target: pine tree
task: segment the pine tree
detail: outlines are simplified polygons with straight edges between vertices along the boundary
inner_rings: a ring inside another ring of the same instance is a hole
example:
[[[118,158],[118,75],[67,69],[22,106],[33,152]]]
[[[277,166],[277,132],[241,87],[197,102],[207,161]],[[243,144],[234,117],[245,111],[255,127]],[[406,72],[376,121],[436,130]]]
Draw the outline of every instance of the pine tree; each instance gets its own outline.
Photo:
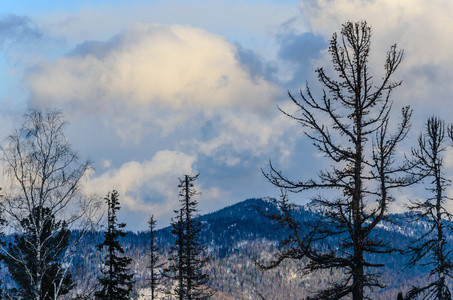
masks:
[[[209,276],[203,272],[202,267],[210,260],[206,253],[206,247],[202,244],[201,233],[202,223],[196,219],[197,215],[197,202],[193,197],[199,194],[193,187],[193,183],[198,177],[198,175],[194,176],[185,175],[178,186],[181,190],[179,195],[182,206],[180,210],[174,211],[178,216],[176,221],[172,221],[173,233],[176,238],[175,244],[171,247],[170,252],[169,265],[165,270],[166,276],[177,281],[177,285],[174,290],[175,295],[177,295],[179,300],[185,299],[190,300],[210,298],[214,293],[207,285],[209,281]]]
[[[103,288],[95,293],[95,298],[99,300],[128,300],[133,288],[134,282],[133,278],[134,274],[130,272],[129,266],[132,261],[132,259],[123,255],[124,251],[119,241],[119,238],[125,236],[126,232],[122,229],[127,225],[124,223],[118,223],[116,212],[120,209],[118,192],[114,190],[105,197],[108,207],[108,222],[107,229],[104,233],[104,242],[98,245],[98,251],[107,253],[103,261],[104,267],[101,271],[102,275],[99,279],[99,283]]]
[[[183,216],[183,210],[180,208],[177,219],[172,219],[171,226],[173,227],[171,232],[175,237],[175,243],[170,248],[170,255],[168,259],[168,266],[164,270],[163,275],[168,279],[172,281],[176,281],[176,284],[173,290],[173,294],[177,296],[179,300],[183,300],[186,291],[184,273],[186,260],[184,255],[185,243],[184,225]]]
[[[160,269],[162,265],[159,261],[160,259],[159,252],[161,248],[157,243],[155,232],[156,221],[152,215],[148,221],[150,232],[150,244],[149,265],[148,267],[150,270],[149,286],[151,291],[151,300],[157,299],[157,294],[160,290],[161,278]]]
[[[42,282],[39,299],[46,300],[56,299],[60,296],[66,294],[73,288],[72,277],[68,269],[62,266],[62,259],[69,244],[70,232],[66,227],[66,223],[61,221],[55,221],[55,217],[49,208],[36,207],[32,217],[31,215],[21,221],[21,227],[25,229],[24,234],[15,236],[15,242],[8,244],[8,255],[5,256],[5,263],[8,268],[11,275],[19,288],[17,292],[11,291],[16,297],[20,297],[24,299],[34,299],[35,295],[33,291],[34,282],[38,281]],[[42,257],[43,259],[37,261],[36,257]],[[34,246],[38,244],[41,245],[39,249]],[[36,240],[44,241],[37,244]],[[14,259],[17,257],[23,258],[20,260]],[[26,274],[32,274],[32,276],[26,276]],[[34,222],[36,222],[42,225],[38,225]],[[61,288],[56,289],[56,286]]]
[[[451,299],[451,293],[445,278],[452,277],[453,267],[453,261],[451,256],[451,252],[447,246],[447,237],[453,228],[446,223],[445,220],[452,220],[453,216],[447,209],[447,201],[452,199],[447,197],[445,190],[450,184],[450,180],[446,178],[444,172],[445,166],[444,159],[444,155],[448,145],[446,138],[447,130],[445,122],[435,117],[430,117],[426,124],[426,132],[420,135],[418,141],[418,147],[412,151],[415,160],[415,164],[418,175],[423,177],[428,180],[430,185],[426,188],[433,196],[423,200],[412,200],[409,209],[413,211],[415,220],[420,220],[428,222],[428,231],[411,244],[407,252],[411,256],[408,266],[413,267],[419,264],[430,267],[430,279],[433,280],[424,286],[413,287],[406,295],[404,299],[419,299],[419,297],[424,297],[421,299]],[[453,139],[453,127],[449,127],[449,134]]]

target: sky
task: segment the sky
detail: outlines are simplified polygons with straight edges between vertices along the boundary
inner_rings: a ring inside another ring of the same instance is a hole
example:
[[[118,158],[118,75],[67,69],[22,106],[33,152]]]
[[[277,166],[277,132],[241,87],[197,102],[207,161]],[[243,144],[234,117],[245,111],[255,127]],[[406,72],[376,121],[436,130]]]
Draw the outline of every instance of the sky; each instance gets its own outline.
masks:
[[[118,190],[122,207],[119,217],[130,230],[145,230],[149,215],[154,214],[159,227],[168,225],[178,206],[178,179],[186,174],[200,174],[196,187],[201,194],[197,198],[201,214],[208,213],[249,198],[279,197],[279,191],[264,178],[262,171],[268,168],[269,160],[292,178],[307,179],[327,163],[303,136],[303,129],[280,113],[277,106],[295,113],[287,95],[288,91],[297,94],[307,81],[318,95],[322,91],[314,71],[317,67],[329,67],[328,45],[333,33],[339,32],[344,22],[366,20],[373,30],[370,68],[377,81],[382,76],[386,53],[393,44],[404,50],[405,59],[393,78],[404,82],[393,94],[395,117],[406,104],[414,110],[411,130],[406,147],[413,145],[427,118],[435,114],[449,122],[453,88],[453,2],[448,0],[318,0],[286,1],[279,0],[131,1],[39,1],[4,1],[0,9],[0,141],[21,124],[23,114],[32,107],[61,109],[69,124],[65,135],[81,157],[93,160],[94,173],[83,183],[85,192],[104,196],[113,189]],[[410,191],[401,191],[400,202],[394,204],[392,211],[402,210],[404,199],[412,196]],[[290,195],[294,202],[303,204],[310,200],[307,195]],[[447,167],[453,167],[453,158],[446,157]]]

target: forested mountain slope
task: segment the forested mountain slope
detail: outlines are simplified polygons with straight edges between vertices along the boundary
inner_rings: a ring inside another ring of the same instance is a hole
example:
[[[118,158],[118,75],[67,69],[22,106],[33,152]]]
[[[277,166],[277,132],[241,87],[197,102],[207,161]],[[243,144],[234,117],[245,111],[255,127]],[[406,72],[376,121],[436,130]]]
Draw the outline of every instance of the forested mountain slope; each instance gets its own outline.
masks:
[[[210,286],[218,291],[213,299],[259,299],[259,293],[267,299],[301,299],[327,284],[329,280],[334,280],[342,275],[340,271],[319,273],[302,276],[300,269],[307,261],[287,261],[274,270],[262,271],[255,265],[254,260],[264,262],[271,259],[278,246],[278,242],[286,232],[256,210],[268,213],[278,211],[277,200],[268,198],[246,200],[213,213],[198,217],[203,224],[202,236],[212,259],[206,269],[211,278]],[[407,290],[411,285],[420,284],[428,278],[424,268],[410,269],[403,268],[407,258],[399,253],[372,258],[376,262],[382,262],[387,266],[382,269],[382,279],[387,288],[370,292],[371,299],[396,299],[397,292]],[[96,288],[93,284],[97,282],[96,278],[99,274],[100,264],[100,255],[94,246],[102,241],[102,235],[94,232],[89,238],[89,246],[82,249],[72,263],[72,271],[77,283],[74,293],[86,293]],[[121,241],[126,252],[134,261],[132,269],[135,273],[136,287],[134,298],[138,299],[146,293],[145,287],[148,276],[148,251],[149,237],[147,232],[129,233]],[[426,230],[426,222],[408,222],[411,214],[398,214],[390,216],[394,223],[383,222],[375,233],[385,240],[390,241],[396,248],[403,249],[416,237]],[[302,222],[312,222],[321,215],[312,209],[309,205],[295,207],[294,216]],[[163,248],[163,258],[174,240],[169,226],[156,232],[160,244]],[[449,240],[450,246],[453,240],[450,236]]]

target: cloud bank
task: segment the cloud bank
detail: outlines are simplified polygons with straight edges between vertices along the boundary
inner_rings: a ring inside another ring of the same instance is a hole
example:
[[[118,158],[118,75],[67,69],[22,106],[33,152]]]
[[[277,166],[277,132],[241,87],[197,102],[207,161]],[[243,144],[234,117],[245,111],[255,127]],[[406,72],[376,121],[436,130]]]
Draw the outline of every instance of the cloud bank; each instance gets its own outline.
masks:
[[[122,142],[119,147],[131,147],[147,149],[149,157],[138,161],[127,158],[117,162],[107,155],[99,154],[101,169],[87,185],[90,192],[117,189],[124,198],[124,207],[130,211],[157,211],[168,218],[177,204],[177,178],[185,174],[192,174],[205,171],[196,169],[196,165],[207,165],[210,160],[219,168],[231,168],[231,172],[249,173],[251,167],[259,174],[260,166],[253,165],[258,157],[268,158],[271,152],[277,151],[277,158],[285,160],[294,144],[294,140],[287,137],[284,129],[292,125],[276,110],[276,103],[285,98],[285,91],[266,76],[265,70],[254,70],[249,66],[261,63],[257,55],[229,42],[225,37],[192,26],[149,24],[135,24],[111,38],[101,41],[87,41],[74,48],[65,55],[54,60],[46,60],[31,70],[27,76],[32,105],[58,107],[71,115],[78,115],[78,120],[88,120],[93,117],[101,119],[105,127],[113,129]],[[219,172],[213,171],[213,176],[204,180],[212,183],[202,191],[208,201],[220,201],[231,191],[222,187]],[[87,133],[94,136],[86,139],[96,142],[95,131]]]
[[[177,25],[171,26],[143,24],[135,24],[122,33],[104,42],[94,41],[86,42],[73,49],[71,53],[52,62],[43,63],[27,76],[34,104],[44,106],[55,105],[69,109],[91,114],[107,115],[115,120],[115,126],[121,136],[126,139],[133,131],[138,135],[146,133],[143,124],[150,122],[159,126],[164,133],[169,133],[201,111],[208,119],[221,110],[236,108],[241,105],[242,110],[253,111],[268,111],[277,92],[278,88],[261,77],[251,76],[236,59],[236,49],[223,37],[209,33],[201,29]],[[126,119],[124,115],[132,112],[134,116]],[[141,130],[133,130],[134,126]]]
[[[321,168],[315,150],[303,139],[302,128],[278,113],[277,105],[290,112],[294,110],[286,95],[287,89],[296,94],[307,80],[316,96],[322,91],[316,80],[315,68],[332,66],[326,47],[333,32],[338,32],[345,21],[367,20],[373,29],[370,69],[377,82],[383,72],[385,53],[394,42],[405,51],[405,58],[394,79],[404,81],[393,95],[395,112],[408,103],[414,108],[412,136],[417,136],[427,117],[434,113],[448,121],[450,103],[453,87],[450,82],[453,74],[452,33],[452,2],[444,0],[425,1],[421,0],[301,0],[298,6],[291,1],[259,2],[201,1],[190,2],[178,1],[131,2],[111,5],[64,5],[27,16],[22,14],[0,17],[0,42],[4,47],[4,71],[0,88],[4,117],[19,106],[9,105],[5,99],[14,99],[14,92],[25,106],[47,106],[61,108],[70,121],[75,150],[81,149],[96,162],[97,172],[88,184],[89,189],[103,195],[113,188],[117,188],[124,199],[124,210],[132,221],[136,213],[149,210],[168,217],[176,200],[177,180],[184,172],[200,173],[199,184],[204,193],[202,201],[218,202],[227,205],[245,198],[279,194],[263,178],[260,171],[271,158],[284,171],[302,180],[313,175],[312,171]],[[15,91],[8,82],[22,82]],[[293,198],[302,202],[308,200],[302,196]]]
[[[347,21],[366,20],[372,27],[373,31],[372,52],[373,59],[369,64],[377,71],[383,71],[384,57],[390,46],[395,43],[405,51],[405,58],[396,76],[404,81],[403,85],[397,95],[399,102],[405,105],[409,104],[416,108],[432,114],[441,113],[438,108],[449,105],[449,95],[453,95],[453,87],[449,82],[452,75],[453,57],[452,47],[453,41],[450,37],[453,35],[452,19],[453,2],[442,0],[429,1],[417,0],[405,0],[401,1],[383,0],[364,1],[358,0],[304,0],[300,2],[301,10],[312,31],[330,39],[333,32],[339,32],[341,24]],[[434,105],[426,106],[427,98]],[[444,117],[448,117],[445,113]]]
[[[99,193],[99,191],[110,191],[114,189],[118,191],[122,196],[122,205],[133,211],[146,211],[159,210],[163,215],[173,211],[174,207],[177,206],[178,192],[176,188],[177,183],[177,178],[182,176],[182,174],[195,174],[197,171],[195,165],[196,157],[191,156],[180,152],[167,150],[157,152],[150,160],[146,160],[142,162],[132,161],[125,163],[118,168],[111,167],[109,170],[99,176],[94,178],[87,183],[86,188],[87,192],[92,193]]]

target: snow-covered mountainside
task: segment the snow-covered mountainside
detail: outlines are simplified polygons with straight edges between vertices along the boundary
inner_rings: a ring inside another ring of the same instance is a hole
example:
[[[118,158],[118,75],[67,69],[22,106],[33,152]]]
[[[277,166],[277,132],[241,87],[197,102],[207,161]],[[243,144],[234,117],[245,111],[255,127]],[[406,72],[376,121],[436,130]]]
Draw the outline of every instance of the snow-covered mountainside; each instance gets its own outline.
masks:
[[[279,212],[278,202],[271,198],[258,198],[243,201],[210,214],[201,216],[200,220],[204,223],[203,236],[214,258],[209,268],[212,278],[212,286],[221,291],[223,295],[229,295],[234,299],[256,299],[258,292],[267,299],[299,299],[313,291],[326,286],[328,278],[335,280],[335,276],[341,276],[339,271],[333,273],[323,272],[303,277],[298,269],[307,261],[296,262],[292,261],[285,262],[280,268],[269,271],[261,271],[254,265],[254,260],[268,260],[276,250],[279,242],[285,235],[284,230],[257,211],[272,213]],[[399,291],[404,290],[414,284],[420,284],[428,278],[424,268],[408,269],[404,267],[408,258],[398,253],[393,254],[376,256],[371,258],[377,263],[383,263],[387,267],[381,268],[382,280],[388,287],[373,294],[372,299],[394,299]],[[428,225],[426,221],[414,221],[411,213],[389,215],[389,221],[381,222],[373,233],[389,243],[398,249],[405,250],[409,244],[426,231]],[[293,216],[301,223],[312,222],[320,216],[319,210],[311,204],[300,206],[294,205]],[[170,243],[172,239],[168,228],[160,230],[163,241]],[[448,241],[453,244],[451,236]]]
[[[275,214],[279,211],[278,202],[271,198],[258,198],[243,201],[212,213],[200,216],[200,220],[203,224],[202,236],[212,259],[206,269],[211,278],[210,285],[219,292],[212,299],[259,299],[258,293],[269,299],[300,299],[327,285],[329,280],[333,280],[342,275],[340,271],[318,273],[302,276],[300,269],[307,261],[286,261],[278,268],[264,272],[255,265],[254,260],[265,261],[270,259],[277,249],[278,243],[285,235],[285,230],[280,228],[258,211]],[[408,258],[402,255],[395,253],[390,255],[383,255],[370,258],[377,263],[385,263],[385,267],[381,269],[383,282],[388,288],[374,292],[371,299],[396,299],[397,292],[407,289],[410,285],[422,283],[428,278],[424,268],[410,269],[403,268]],[[384,240],[391,242],[394,247],[403,249],[426,230],[427,222],[407,222],[411,218],[411,214],[390,215],[391,222],[382,222],[374,233]],[[74,259],[72,270],[78,285],[74,291],[85,292],[93,288],[100,270],[100,256],[94,246],[102,241],[102,234],[94,233],[90,237],[92,245],[80,250],[79,256]],[[147,265],[147,254],[149,241],[148,232],[130,233],[121,240],[125,251],[134,261],[131,269],[135,271],[136,287],[135,299],[144,293],[148,274]],[[295,206],[294,217],[301,222],[312,222],[321,215],[310,205]],[[157,231],[158,240],[163,248],[162,256],[164,257],[174,239],[171,233],[171,228],[167,227]]]

